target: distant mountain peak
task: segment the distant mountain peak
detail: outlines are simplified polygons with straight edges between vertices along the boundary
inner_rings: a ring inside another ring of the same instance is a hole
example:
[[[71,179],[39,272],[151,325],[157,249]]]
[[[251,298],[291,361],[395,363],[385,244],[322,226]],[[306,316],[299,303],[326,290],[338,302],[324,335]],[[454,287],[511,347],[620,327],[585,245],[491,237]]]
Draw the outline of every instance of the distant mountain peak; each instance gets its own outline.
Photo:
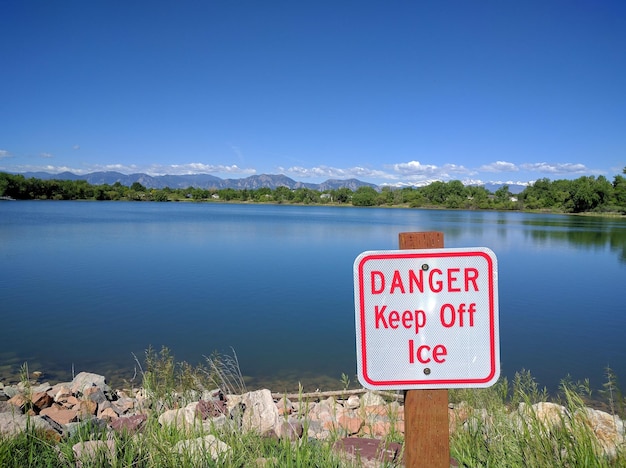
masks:
[[[299,182],[292,179],[282,174],[262,174],[236,179],[224,179],[208,174],[170,175],[152,176],[144,173],[126,174],[113,171],[100,171],[81,175],[65,172],[57,174],[52,174],[44,172],[28,173],[22,173],[26,177],[33,177],[41,179],[84,180],[94,185],[108,184],[112,185],[118,182],[128,187],[137,182],[148,188],[161,189],[167,187],[174,189],[182,188],[221,189],[231,188],[241,190],[245,189],[254,190],[265,187],[272,189],[283,186],[293,190],[300,188],[306,188],[322,191],[345,187],[355,190],[361,186],[369,186],[377,188],[376,184],[371,184],[354,179],[342,180],[332,179],[320,184]]]

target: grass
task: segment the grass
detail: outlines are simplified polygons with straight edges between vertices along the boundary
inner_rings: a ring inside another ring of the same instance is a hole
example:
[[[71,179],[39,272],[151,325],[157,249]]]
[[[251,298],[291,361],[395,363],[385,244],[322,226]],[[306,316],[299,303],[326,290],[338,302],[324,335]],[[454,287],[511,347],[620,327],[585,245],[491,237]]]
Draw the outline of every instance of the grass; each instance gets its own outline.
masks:
[[[574,382],[567,378],[562,381],[559,393],[551,398],[545,389],[540,387],[528,371],[520,371],[510,382],[503,377],[492,387],[485,389],[457,389],[449,391],[449,399],[456,409],[467,413],[463,423],[450,436],[451,455],[464,467],[626,467],[626,455],[622,449],[608,456],[599,445],[584,415],[593,398],[605,411],[624,418],[625,400],[619,389],[616,376],[607,369],[607,383],[597,395],[589,387],[588,382]],[[332,433],[329,440],[321,441],[307,438],[305,421],[305,436],[297,442],[264,437],[254,433],[242,433],[233,426],[205,429],[200,426],[188,429],[159,425],[157,411],[151,411],[141,434],[109,433],[86,423],[69,438],[59,441],[32,427],[15,436],[0,436],[0,467],[75,467],[77,460],[72,448],[75,444],[91,440],[114,441],[114,453],[102,451],[94,458],[83,462],[82,467],[241,467],[351,467],[330,449],[340,433]],[[187,402],[197,400],[204,390],[220,387],[227,393],[243,393],[245,389],[236,356],[212,355],[206,358],[206,365],[194,367],[176,362],[167,347],[158,352],[148,348],[143,364],[136,358],[142,379],[141,383],[154,407],[160,410],[183,407]],[[179,453],[176,449],[178,442],[212,435],[229,446],[229,450],[214,460],[207,451]],[[531,406],[549,399],[567,409],[548,423]],[[402,433],[392,432],[386,436],[386,442],[402,442]],[[338,384],[345,392],[350,383],[348,377],[344,374]],[[23,367],[23,378],[28,381],[27,367]],[[398,404],[389,401],[389,413]],[[301,403],[306,406],[307,400],[303,397]],[[523,416],[517,411],[521,407]]]

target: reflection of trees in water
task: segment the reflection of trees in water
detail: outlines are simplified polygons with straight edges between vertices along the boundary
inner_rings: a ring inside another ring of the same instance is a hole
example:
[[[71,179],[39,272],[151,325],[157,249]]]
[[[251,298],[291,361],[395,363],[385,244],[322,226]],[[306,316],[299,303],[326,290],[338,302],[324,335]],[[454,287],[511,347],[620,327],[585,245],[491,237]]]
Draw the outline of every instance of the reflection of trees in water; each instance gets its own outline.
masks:
[[[550,241],[566,242],[579,248],[583,248],[589,250],[599,250],[604,249],[608,246],[612,252],[617,253],[620,262],[626,263],[626,223],[622,226],[617,226],[603,230],[579,229],[567,229],[563,230],[549,229],[533,229],[527,233],[536,243],[543,243]]]

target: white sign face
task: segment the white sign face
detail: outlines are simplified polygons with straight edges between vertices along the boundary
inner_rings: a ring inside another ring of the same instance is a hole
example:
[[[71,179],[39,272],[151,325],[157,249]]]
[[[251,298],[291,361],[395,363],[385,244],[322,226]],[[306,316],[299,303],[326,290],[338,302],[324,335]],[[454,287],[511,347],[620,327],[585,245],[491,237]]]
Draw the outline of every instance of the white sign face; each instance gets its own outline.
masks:
[[[367,251],[357,256],[354,265],[356,335],[358,379],[365,388],[389,390],[488,387],[496,382],[500,374],[497,263],[496,255],[489,248],[445,249]]]

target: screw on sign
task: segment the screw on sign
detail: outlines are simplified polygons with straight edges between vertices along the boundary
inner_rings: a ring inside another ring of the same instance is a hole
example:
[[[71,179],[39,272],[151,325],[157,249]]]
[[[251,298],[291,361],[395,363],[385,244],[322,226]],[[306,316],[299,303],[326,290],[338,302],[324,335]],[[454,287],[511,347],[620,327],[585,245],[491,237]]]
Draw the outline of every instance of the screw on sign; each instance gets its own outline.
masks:
[[[358,256],[354,264],[356,329],[358,376],[363,386],[374,389],[421,389],[486,387],[496,383],[500,373],[497,279],[497,261],[494,253],[488,248],[473,248],[367,251]]]

